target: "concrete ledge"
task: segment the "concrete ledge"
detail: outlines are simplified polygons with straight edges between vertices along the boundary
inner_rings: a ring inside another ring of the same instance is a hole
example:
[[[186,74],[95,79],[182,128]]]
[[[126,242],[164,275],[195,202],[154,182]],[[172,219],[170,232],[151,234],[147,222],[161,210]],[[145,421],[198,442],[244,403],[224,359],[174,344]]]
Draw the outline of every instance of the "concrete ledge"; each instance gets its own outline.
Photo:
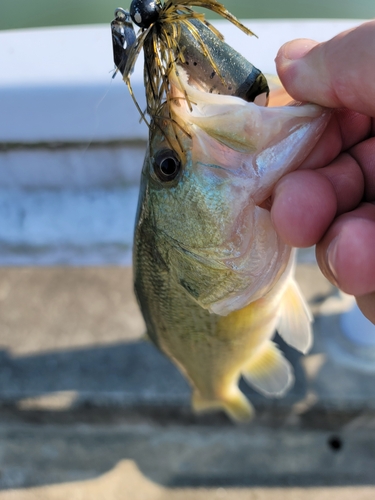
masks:
[[[345,430],[338,435],[319,430],[271,429],[256,425],[250,428],[217,428],[208,426],[186,427],[129,423],[110,427],[98,426],[45,426],[41,428],[34,426],[13,426],[7,430],[0,426],[0,465],[2,472],[0,480],[0,490],[8,488],[19,489],[17,499],[23,498],[21,489],[54,484],[54,488],[64,491],[65,483],[75,481],[75,489],[88,490],[90,482],[111,471],[122,461],[134,466],[123,471],[123,478],[129,483],[139,476],[142,493],[147,492],[147,483],[151,483],[156,490],[161,487],[166,488],[164,495],[156,498],[173,498],[174,488],[190,488],[190,498],[201,498],[199,488],[208,488],[209,498],[251,498],[253,490],[264,487],[269,494],[257,498],[294,498],[301,500],[310,488],[346,486],[350,490],[358,487],[358,494],[348,498],[361,499],[361,487],[366,487],[374,493],[374,469],[375,433],[373,429]],[[144,498],[148,500],[155,496],[109,496],[109,489],[106,496],[85,496],[80,498],[102,498],[106,500]],[[275,496],[275,488],[283,488],[285,494]],[[298,496],[290,491],[292,487],[301,489]],[[214,496],[219,487],[226,496]],[[57,498],[50,493],[50,497],[37,495],[31,498]],[[312,499],[320,498],[318,489]],[[341,443],[338,449],[331,443]],[[185,499],[182,490],[178,498]],[[333,498],[346,498],[342,495]]]

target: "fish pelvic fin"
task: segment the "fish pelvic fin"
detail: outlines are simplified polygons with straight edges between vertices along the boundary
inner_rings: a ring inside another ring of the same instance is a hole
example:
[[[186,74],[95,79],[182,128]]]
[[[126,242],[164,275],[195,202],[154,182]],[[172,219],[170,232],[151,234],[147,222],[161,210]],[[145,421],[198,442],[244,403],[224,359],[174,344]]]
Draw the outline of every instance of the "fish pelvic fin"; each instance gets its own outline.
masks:
[[[267,341],[254,355],[246,367],[242,371],[242,375],[248,383],[258,391],[266,396],[278,397],[282,397],[294,382],[293,370],[290,364],[284,357],[282,353],[273,341]]]
[[[200,413],[220,410],[224,410],[231,420],[237,423],[247,423],[253,419],[255,412],[253,407],[244,394],[240,391],[238,387],[233,387],[230,393],[221,399],[214,399],[204,398],[198,390],[194,390],[192,397],[192,405],[195,412]]]
[[[277,331],[287,343],[296,349],[305,354],[310,350],[313,342],[313,338],[311,325],[313,318],[296,282],[291,280],[284,294],[281,306],[279,322],[277,326]]]

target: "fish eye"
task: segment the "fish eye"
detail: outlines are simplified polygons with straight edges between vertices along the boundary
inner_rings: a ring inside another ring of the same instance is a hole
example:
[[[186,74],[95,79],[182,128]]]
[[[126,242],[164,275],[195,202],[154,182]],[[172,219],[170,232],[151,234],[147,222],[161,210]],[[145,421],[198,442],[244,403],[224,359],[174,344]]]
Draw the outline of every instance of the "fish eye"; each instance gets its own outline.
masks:
[[[129,9],[131,18],[135,24],[142,28],[148,28],[152,24],[158,20],[161,9],[162,8],[160,0],[133,0],[131,4]]]
[[[153,165],[155,173],[159,179],[163,182],[169,182],[175,179],[178,175],[181,169],[181,163],[180,159],[174,151],[170,149],[166,149],[161,151],[155,156]]]

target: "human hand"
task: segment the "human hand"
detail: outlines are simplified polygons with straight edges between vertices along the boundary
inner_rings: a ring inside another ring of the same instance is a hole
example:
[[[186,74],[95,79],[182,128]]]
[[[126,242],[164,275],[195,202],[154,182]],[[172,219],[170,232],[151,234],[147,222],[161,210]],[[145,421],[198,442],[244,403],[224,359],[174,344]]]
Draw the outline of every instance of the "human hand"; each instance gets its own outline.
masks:
[[[288,93],[297,100],[311,102],[335,109],[326,130],[316,146],[298,171],[286,175],[277,185],[274,192],[271,213],[276,230],[287,243],[297,247],[306,247],[316,244],[317,261],[324,275],[333,283],[345,292],[356,296],[358,304],[365,316],[375,323],[375,20],[342,33],[327,42],[319,44],[311,40],[302,39],[287,43],[280,50],[276,59],[278,74]]]

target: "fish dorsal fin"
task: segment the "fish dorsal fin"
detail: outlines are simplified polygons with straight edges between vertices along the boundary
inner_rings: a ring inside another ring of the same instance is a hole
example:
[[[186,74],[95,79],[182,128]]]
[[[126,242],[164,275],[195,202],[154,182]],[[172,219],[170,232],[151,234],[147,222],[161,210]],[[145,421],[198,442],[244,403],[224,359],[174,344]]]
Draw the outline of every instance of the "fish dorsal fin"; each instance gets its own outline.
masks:
[[[311,329],[312,316],[296,282],[291,280],[284,294],[281,306],[279,322],[277,328],[278,332],[287,343],[304,354],[308,352],[311,347],[313,341],[312,328]]]
[[[249,363],[242,372],[243,376],[248,383],[261,393],[267,396],[280,397],[284,395],[286,391],[290,388],[294,381],[293,369],[288,361],[284,357],[282,353],[272,341],[267,341],[251,359]]]

